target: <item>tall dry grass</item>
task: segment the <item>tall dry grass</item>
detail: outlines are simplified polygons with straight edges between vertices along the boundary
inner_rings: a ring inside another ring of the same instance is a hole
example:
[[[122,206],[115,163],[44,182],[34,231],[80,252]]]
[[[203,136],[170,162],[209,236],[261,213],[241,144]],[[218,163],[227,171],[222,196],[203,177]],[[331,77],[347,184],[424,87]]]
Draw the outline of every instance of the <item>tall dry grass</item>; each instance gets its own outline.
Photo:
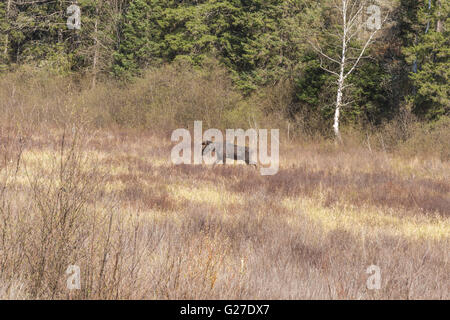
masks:
[[[167,66],[126,87],[118,84],[100,84],[94,91],[68,79],[50,79],[18,73],[2,77],[0,81],[1,114],[0,119],[0,299],[374,299],[448,299],[450,220],[450,164],[444,150],[448,127],[445,120],[434,128],[421,127],[412,120],[402,127],[397,124],[386,125],[383,131],[356,132],[347,129],[344,146],[319,138],[302,139],[282,134],[279,174],[264,177],[246,166],[173,166],[169,160],[172,144],[168,133],[173,127],[191,124],[193,119],[204,120],[207,125],[227,126],[262,125],[267,119],[252,108],[252,99],[239,96],[217,70],[206,73],[182,70],[180,66]],[[366,268],[372,264],[381,267],[381,290],[368,290]],[[68,265],[80,266],[81,290],[67,289]]]
[[[294,87],[286,81],[261,90],[250,96],[245,97],[233,87],[230,77],[224,69],[212,61],[201,69],[180,63],[147,70],[144,76],[135,80],[131,83],[122,83],[112,80],[99,84],[93,89],[89,87],[91,82],[81,76],[60,77],[26,65],[15,72],[1,75],[0,80],[1,122],[7,126],[12,125],[23,130],[41,125],[60,126],[72,123],[81,123],[92,128],[114,128],[121,127],[150,130],[156,134],[166,136],[173,130],[181,127],[192,128],[194,120],[202,120],[204,128],[278,128],[287,141],[301,141],[321,143],[330,136],[331,124],[313,113],[305,111],[297,114],[295,119],[287,118],[288,110],[294,103]],[[450,142],[449,136],[450,119],[444,116],[439,122],[431,124],[420,123],[405,107],[394,119],[378,127],[374,127],[369,124],[343,127],[344,141],[348,147],[363,145],[370,150],[401,154],[406,157],[438,157],[443,160],[450,160]]]

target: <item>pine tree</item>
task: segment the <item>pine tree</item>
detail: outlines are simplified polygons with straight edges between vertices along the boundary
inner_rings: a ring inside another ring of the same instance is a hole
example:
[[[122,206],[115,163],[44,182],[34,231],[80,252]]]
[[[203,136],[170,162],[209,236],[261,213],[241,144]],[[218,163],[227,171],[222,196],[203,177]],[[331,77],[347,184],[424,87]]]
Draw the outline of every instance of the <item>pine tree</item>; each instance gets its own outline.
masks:
[[[9,32],[10,28],[9,15],[11,0],[4,2],[0,3],[0,73],[2,70],[6,70],[9,60],[8,54],[9,52]]]
[[[24,0],[26,1],[11,1],[11,5],[8,16],[9,25],[8,42],[8,56],[11,62],[20,64],[29,63],[58,72],[65,72],[70,68],[70,64],[64,50],[64,43],[63,26],[65,26],[65,3],[61,0],[45,2]]]
[[[113,55],[117,47],[118,28],[120,21],[120,14],[126,1],[120,0],[86,0],[78,2],[82,11],[81,30],[69,30],[66,43],[72,49],[68,50],[73,62],[73,69],[89,73],[91,80],[91,87],[95,87],[97,80],[99,74],[109,72],[113,64]]]
[[[166,1],[150,0],[132,0],[123,18],[122,25],[122,40],[118,49],[114,55],[115,63],[112,69],[116,75],[121,75],[135,73],[151,64],[160,61],[162,54],[161,49],[163,45],[163,29],[165,24],[162,18],[163,4]]]
[[[415,89],[410,98],[413,103],[413,112],[419,116],[429,120],[433,120],[438,119],[441,115],[450,115],[450,101],[449,97],[450,93],[449,73],[450,67],[450,32],[448,27],[450,20],[450,4],[445,1],[430,1],[430,7],[427,1],[423,1],[421,6],[417,8],[415,15],[421,28],[415,35],[415,41],[409,46],[404,47],[404,52],[407,62],[412,66],[417,65],[417,69],[410,72],[410,78]]]

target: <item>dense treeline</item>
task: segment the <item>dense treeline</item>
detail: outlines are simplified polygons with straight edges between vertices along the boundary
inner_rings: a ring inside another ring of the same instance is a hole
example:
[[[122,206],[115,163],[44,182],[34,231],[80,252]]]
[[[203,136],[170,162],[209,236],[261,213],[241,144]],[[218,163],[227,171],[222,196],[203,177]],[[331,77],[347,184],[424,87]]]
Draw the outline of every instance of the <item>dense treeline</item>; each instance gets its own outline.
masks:
[[[31,64],[58,74],[83,74],[89,76],[92,87],[103,77],[113,77],[127,81],[143,74],[149,68],[180,61],[201,68],[215,60],[227,70],[236,88],[244,95],[250,95],[263,88],[286,87],[287,102],[268,110],[294,122],[301,118],[321,129],[328,128],[334,111],[336,77],[324,70],[318,53],[310,44],[313,37],[329,56],[339,50],[339,42],[331,31],[340,18],[332,12],[335,1],[281,0],[86,0],[3,0],[0,4],[0,73]],[[343,122],[378,124],[406,111],[425,121],[433,121],[450,114],[449,85],[449,19],[450,5],[448,1],[433,0],[373,1],[390,17],[366,53],[368,58],[362,59],[354,73],[349,76],[345,94],[345,107],[342,111]],[[67,28],[67,8],[75,2],[81,9],[81,30]],[[355,37],[354,47],[364,43]]]

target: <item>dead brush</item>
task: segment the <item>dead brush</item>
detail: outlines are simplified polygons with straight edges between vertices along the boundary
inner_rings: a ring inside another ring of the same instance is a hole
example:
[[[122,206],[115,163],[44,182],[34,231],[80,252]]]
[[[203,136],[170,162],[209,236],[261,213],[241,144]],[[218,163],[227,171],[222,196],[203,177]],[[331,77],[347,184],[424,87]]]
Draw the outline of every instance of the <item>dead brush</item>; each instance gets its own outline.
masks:
[[[26,230],[16,228],[17,220],[11,195],[15,192],[18,175],[22,162],[22,156],[24,148],[24,140],[20,133],[15,131],[2,130],[0,137],[1,144],[0,147],[0,299],[23,299],[28,297],[25,287],[20,275],[15,274],[14,269],[24,257],[22,252],[17,249],[23,241],[23,237]]]
[[[50,151],[50,159],[46,159],[39,164],[38,170],[25,166],[25,174],[27,178],[34,206],[30,217],[33,221],[35,237],[28,244],[30,250],[26,250],[30,268],[29,275],[31,282],[31,295],[35,298],[45,296],[56,298],[61,290],[61,280],[67,267],[76,259],[76,253],[81,250],[88,235],[87,231],[91,213],[88,206],[89,203],[96,200],[102,180],[101,176],[90,158],[81,150],[85,137],[80,136],[81,131],[75,127],[69,135],[65,129],[56,150]]]

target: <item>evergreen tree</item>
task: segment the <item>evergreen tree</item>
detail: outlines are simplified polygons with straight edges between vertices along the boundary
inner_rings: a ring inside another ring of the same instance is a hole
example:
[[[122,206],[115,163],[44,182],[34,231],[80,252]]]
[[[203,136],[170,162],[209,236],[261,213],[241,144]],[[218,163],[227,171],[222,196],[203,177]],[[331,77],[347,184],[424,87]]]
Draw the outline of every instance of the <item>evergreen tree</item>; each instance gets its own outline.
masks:
[[[450,32],[448,27],[450,20],[450,4],[445,1],[430,1],[422,1],[420,6],[415,7],[414,14],[418,22],[421,27],[418,32],[414,34],[415,41],[409,46],[405,46],[403,51],[405,55],[407,63],[413,66],[410,77],[415,90],[410,97],[413,103],[413,112],[423,118],[432,120],[437,119],[441,116],[450,114],[450,101],[449,97],[450,93],[449,75],[450,65]]]
[[[0,73],[2,70],[6,70],[9,60],[8,54],[9,42],[9,31],[10,27],[9,18],[9,11],[8,2],[1,2],[0,5]]]
[[[69,30],[67,33],[66,43],[68,47],[68,51],[72,58],[72,70],[85,71],[90,74],[92,80],[91,85],[95,86],[98,74],[107,72],[112,68],[113,62],[113,55],[118,46],[116,41],[118,26],[120,22],[120,11],[124,2],[120,0],[80,0],[79,5],[82,11],[81,26],[81,30]]]
[[[158,24],[162,24],[162,7],[160,3],[165,1],[149,0],[132,0],[122,20],[121,34],[122,38],[119,49],[114,55],[115,63],[113,67],[114,72],[118,75],[122,75],[128,72],[136,73],[161,57],[162,35],[162,27]]]
[[[238,87],[246,91],[255,89],[259,86],[275,82],[284,76],[291,75],[299,61],[304,43],[300,27],[302,10],[304,6],[304,1],[298,0],[288,2],[279,0],[237,1],[221,0],[187,1],[182,2],[169,0],[158,1],[154,0],[132,0],[123,22],[123,40],[116,56],[115,74],[135,73],[151,64],[182,59],[198,65],[208,56],[214,56],[227,66],[233,76]]]

